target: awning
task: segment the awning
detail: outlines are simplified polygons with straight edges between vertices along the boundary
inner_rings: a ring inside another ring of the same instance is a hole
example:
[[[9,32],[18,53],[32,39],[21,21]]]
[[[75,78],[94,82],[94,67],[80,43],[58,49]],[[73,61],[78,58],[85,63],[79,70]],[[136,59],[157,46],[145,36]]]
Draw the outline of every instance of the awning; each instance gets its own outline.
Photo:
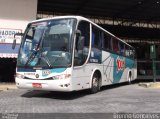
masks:
[[[16,49],[12,49],[12,44],[0,44],[0,58],[17,58],[20,45],[18,43],[15,48]]]

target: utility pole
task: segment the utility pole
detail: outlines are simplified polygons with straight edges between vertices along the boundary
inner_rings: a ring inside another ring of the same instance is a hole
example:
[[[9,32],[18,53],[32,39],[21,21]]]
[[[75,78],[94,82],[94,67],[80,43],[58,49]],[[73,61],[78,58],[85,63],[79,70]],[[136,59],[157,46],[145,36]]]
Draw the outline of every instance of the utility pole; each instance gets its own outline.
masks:
[[[155,62],[156,56],[156,49],[154,44],[150,46],[150,57],[152,60],[152,64],[153,78],[153,82],[156,82],[156,66]]]

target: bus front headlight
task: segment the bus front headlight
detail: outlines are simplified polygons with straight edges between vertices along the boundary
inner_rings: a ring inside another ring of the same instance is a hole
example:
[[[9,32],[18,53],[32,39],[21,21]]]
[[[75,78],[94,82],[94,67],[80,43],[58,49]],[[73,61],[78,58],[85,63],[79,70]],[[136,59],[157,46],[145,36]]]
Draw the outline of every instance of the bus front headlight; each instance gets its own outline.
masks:
[[[25,76],[21,74],[16,73],[16,77],[22,79],[24,79]]]
[[[54,76],[52,77],[54,80],[61,79],[67,79],[71,77],[71,74],[64,74],[60,75]]]

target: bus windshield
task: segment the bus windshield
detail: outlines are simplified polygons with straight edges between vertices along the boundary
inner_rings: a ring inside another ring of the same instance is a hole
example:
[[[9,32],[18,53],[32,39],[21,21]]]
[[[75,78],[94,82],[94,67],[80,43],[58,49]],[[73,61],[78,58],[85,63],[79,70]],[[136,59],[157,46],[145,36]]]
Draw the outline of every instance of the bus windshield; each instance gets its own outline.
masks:
[[[48,67],[46,68],[53,67],[60,67],[69,66],[71,63],[72,56],[73,32],[75,25],[76,20],[75,19],[71,19],[67,18],[69,19],[59,19],[43,21],[29,24],[24,36],[19,53],[17,61],[17,66],[38,67]]]

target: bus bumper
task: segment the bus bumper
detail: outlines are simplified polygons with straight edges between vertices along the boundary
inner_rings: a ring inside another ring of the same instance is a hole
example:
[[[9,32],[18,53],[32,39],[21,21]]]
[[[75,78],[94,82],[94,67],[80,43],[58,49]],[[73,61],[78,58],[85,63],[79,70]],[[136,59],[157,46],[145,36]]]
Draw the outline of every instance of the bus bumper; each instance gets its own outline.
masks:
[[[22,79],[16,77],[15,82],[16,80],[16,86],[21,89],[25,89],[40,90],[55,91],[59,91],[68,92],[73,91],[72,88],[70,81],[70,79],[52,80],[38,80]]]

